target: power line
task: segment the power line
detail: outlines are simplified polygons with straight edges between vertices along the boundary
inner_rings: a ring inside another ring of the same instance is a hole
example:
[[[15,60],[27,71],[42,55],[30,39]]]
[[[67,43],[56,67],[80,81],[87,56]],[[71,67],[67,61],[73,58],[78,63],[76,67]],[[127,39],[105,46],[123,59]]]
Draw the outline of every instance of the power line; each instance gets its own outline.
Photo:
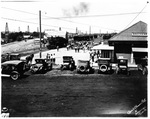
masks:
[[[34,13],[33,13],[20,10],[18,10],[10,8],[5,7],[1,7],[1,8],[11,10],[24,13],[35,15],[39,15]]]
[[[125,29],[137,18],[143,11],[146,7],[149,2],[147,2],[143,9],[134,17],[131,21],[124,29]]]
[[[95,27],[106,29],[110,30],[121,31],[119,30],[114,29],[98,26],[97,26],[89,24],[81,23],[69,20],[64,19],[67,18],[84,18],[89,17],[87,18],[92,17],[103,17],[112,16],[125,15],[136,14],[140,12],[133,12],[129,13],[125,13],[111,14],[96,15],[83,16],[79,16],[67,17],[50,17],[45,15],[41,15],[47,18],[41,18],[44,19],[54,19],[63,21],[77,24],[90,26]],[[11,10],[24,13],[35,15],[37,16],[38,14],[33,13],[20,10],[12,9],[13,8],[2,7],[2,8]]]
[[[15,19],[2,17],[0,18],[13,21],[17,21],[27,23],[34,24],[38,24],[38,23],[26,21]],[[44,26],[48,26],[55,27],[59,28],[60,26],[56,26],[52,25],[42,24]],[[75,30],[76,29],[66,27],[60,27],[65,29]]]
[[[116,16],[126,15],[130,15],[140,13],[138,12],[132,12],[130,13],[125,13],[111,14],[106,14],[96,15],[92,15],[80,16],[76,16],[62,17],[54,17],[57,18],[65,19],[68,18],[70,19],[75,18],[83,18],[96,17],[103,17]],[[143,13],[145,13],[144,11]]]

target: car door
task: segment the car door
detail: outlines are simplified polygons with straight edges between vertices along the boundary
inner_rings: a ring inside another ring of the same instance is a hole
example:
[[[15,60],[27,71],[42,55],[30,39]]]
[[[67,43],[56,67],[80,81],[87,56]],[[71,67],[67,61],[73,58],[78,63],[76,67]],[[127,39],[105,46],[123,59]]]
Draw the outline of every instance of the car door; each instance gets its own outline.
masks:
[[[6,65],[2,65],[2,74],[10,74],[12,71],[12,67],[13,69],[12,65],[8,65],[10,64]]]

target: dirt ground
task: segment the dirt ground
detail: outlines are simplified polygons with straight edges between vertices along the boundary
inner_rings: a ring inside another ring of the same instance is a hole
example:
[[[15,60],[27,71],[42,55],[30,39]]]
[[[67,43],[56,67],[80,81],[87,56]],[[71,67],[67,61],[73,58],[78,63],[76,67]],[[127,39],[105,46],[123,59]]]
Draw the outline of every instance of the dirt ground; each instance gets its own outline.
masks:
[[[142,99],[147,99],[147,77],[142,75],[139,71],[132,71],[130,77],[122,74],[118,75],[114,74],[77,74],[76,71],[67,71],[53,70],[43,74],[33,74],[31,75],[28,71],[22,79],[15,81],[10,80],[12,79],[6,78],[2,78],[2,106],[8,107],[11,111],[11,117],[113,117],[136,116],[133,114],[127,116],[127,112],[131,110],[136,105],[140,104]],[[146,111],[140,116],[147,116]]]
[[[123,74],[118,75],[114,74],[96,74],[98,73],[90,74],[77,74],[76,71],[70,72],[72,71],[62,71],[58,69],[54,69],[44,74],[32,74],[28,71],[20,80],[14,81],[8,78],[2,78],[2,83],[1,87],[2,91],[2,98],[1,96],[2,107],[6,107],[9,108],[11,117],[111,117],[137,116],[132,112],[130,116],[126,113],[130,111],[137,105],[140,104],[143,99],[147,100],[147,76],[143,76],[140,71],[131,71],[131,76],[121,75]],[[39,45],[34,45],[34,40],[30,40],[26,42],[24,41],[17,43],[7,44],[2,46],[2,53],[15,52],[20,52],[25,55],[29,53],[38,51]],[[55,55],[65,54],[69,52],[61,50]],[[147,116],[147,110],[140,116]],[[73,51],[70,51],[70,54],[73,54]]]

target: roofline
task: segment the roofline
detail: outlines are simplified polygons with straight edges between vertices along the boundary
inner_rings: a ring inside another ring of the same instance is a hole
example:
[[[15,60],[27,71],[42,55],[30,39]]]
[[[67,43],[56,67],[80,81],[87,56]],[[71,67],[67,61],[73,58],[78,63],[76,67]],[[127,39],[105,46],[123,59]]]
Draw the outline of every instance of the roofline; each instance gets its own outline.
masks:
[[[116,37],[122,33],[123,32],[129,29],[137,24],[141,22],[147,24],[145,22],[141,21],[138,22],[125,29],[120,32],[112,37],[107,41],[109,41],[115,37]]]

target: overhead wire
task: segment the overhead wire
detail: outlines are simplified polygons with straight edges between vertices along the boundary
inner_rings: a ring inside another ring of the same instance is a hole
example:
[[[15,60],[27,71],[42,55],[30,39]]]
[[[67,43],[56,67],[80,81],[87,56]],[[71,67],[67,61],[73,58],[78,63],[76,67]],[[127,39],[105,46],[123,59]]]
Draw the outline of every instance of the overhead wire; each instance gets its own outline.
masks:
[[[13,21],[23,22],[25,23],[36,24],[40,24],[38,23],[32,22],[21,20],[9,18],[3,17],[0,18]],[[59,28],[59,26],[49,25],[45,24],[41,24],[41,25],[46,26],[56,27]],[[63,27],[62,28],[67,29],[76,30],[72,28]]]
[[[111,14],[94,15],[83,16],[79,16],[65,17],[51,17],[44,15],[41,16],[45,17],[47,18],[41,18],[44,19],[54,19],[63,21],[77,24],[90,26],[95,27],[106,29],[110,30],[119,31],[121,30],[119,30],[113,29],[99,26],[95,25],[88,24],[82,23],[77,22],[69,20],[66,20],[66,18],[72,19],[73,18],[82,18],[97,17],[102,17],[113,16],[124,15],[137,14],[138,13],[138,15],[132,20],[131,23],[130,23],[126,26],[130,26],[128,25],[130,24],[134,21],[134,19],[136,19],[137,16],[142,13],[142,12],[146,6],[139,12],[137,12],[125,13]],[[15,11],[29,14],[34,15],[36,15],[37,17],[38,14],[33,13],[20,10],[18,10],[10,8],[5,7],[1,7],[1,8]],[[59,27],[61,26],[56,26]],[[18,21],[17,19],[16,21]],[[63,28],[65,28],[64,26]]]
[[[134,17],[124,29],[128,28],[129,25],[141,14],[146,7],[149,2],[146,3],[146,4],[138,14]]]
[[[140,13],[142,12],[133,12],[129,13],[123,13],[113,14],[109,14],[95,15],[82,16],[78,16],[66,17],[52,17],[44,15],[41,16],[45,17],[47,18],[41,18],[44,19],[54,19],[63,21],[77,24],[84,25],[88,25],[89,26],[101,28],[110,30],[121,31],[119,30],[113,29],[99,26],[95,25],[88,24],[82,23],[77,22],[69,20],[66,20],[66,18],[72,19],[73,18],[85,18],[89,17],[87,18],[92,17],[102,17],[111,16],[126,15],[135,14]],[[33,13],[20,10],[12,9],[13,8],[2,7],[2,8],[11,10],[15,11],[29,14],[34,15],[36,15],[37,17],[38,14]]]

